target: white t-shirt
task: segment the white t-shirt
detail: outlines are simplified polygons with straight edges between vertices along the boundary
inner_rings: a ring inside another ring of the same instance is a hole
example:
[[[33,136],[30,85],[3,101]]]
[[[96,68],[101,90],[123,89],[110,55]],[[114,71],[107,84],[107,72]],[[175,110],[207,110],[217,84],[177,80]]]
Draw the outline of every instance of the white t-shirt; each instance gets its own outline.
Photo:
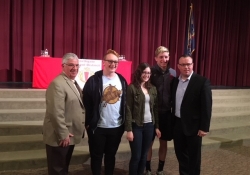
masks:
[[[112,78],[107,78],[106,76],[102,76],[103,84],[103,93],[101,105],[99,109],[100,109],[100,118],[97,126],[103,128],[113,128],[118,127],[121,125],[122,119],[120,115],[120,110],[122,91],[122,86],[119,78],[117,74]]]
[[[145,108],[144,119],[144,123],[147,123],[152,122],[152,116],[150,110],[150,98],[149,94],[145,94]]]

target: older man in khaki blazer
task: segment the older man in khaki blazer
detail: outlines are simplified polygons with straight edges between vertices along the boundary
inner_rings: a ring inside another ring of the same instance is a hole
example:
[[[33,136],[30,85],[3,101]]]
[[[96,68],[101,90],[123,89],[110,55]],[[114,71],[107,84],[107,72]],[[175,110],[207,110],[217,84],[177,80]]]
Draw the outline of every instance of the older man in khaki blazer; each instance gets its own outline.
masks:
[[[74,149],[74,145],[80,143],[84,133],[85,110],[82,101],[82,93],[78,85],[75,80],[74,80],[78,72],[79,66],[79,61],[77,55],[72,53],[68,53],[63,56],[62,66],[63,72],[54,79],[49,86],[46,92],[46,114],[43,125],[43,140],[46,145],[47,160],[48,166],[48,175],[68,175],[68,169],[71,157]]]

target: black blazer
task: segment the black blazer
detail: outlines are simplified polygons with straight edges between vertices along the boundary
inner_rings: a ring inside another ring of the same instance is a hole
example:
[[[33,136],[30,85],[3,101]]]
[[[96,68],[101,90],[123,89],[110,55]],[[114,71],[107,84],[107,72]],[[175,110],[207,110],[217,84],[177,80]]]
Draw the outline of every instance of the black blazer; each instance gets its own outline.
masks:
[[[183,130],[185,135],[190,136],[198,135],[197,134],[199,129],[203,131],[208,132],[210,127],[210,123],[212,110],[212,94],[209,80],[197,74],[193,73],[184,95],[180,111]],[[173,117],[175,114],[176,91],[178,86],[179,80],[178,78],[174,78],[171,91],[172,97],[173,113]],[[174,121],[175,119],[177,117],[174,117]]]

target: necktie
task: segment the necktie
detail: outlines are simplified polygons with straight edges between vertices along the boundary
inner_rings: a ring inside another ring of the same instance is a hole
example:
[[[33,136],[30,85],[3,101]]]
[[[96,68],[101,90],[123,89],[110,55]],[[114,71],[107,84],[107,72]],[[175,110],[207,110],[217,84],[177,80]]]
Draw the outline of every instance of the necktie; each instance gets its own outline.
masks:
[[[78,84],[76,80],[75,83],[74,83],[80,95],[81,99],[82,99],[82,91],[79,85]]]

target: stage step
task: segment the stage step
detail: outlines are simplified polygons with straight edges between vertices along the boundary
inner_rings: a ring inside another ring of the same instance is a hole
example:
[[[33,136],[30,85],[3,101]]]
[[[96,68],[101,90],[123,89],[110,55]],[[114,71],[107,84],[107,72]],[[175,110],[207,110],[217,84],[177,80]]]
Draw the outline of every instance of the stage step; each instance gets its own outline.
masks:
[[[5,122],[14,121],[42,121],[44,119],[45,113],[45,108],[43,109],[9,109],[0,109],[0,121],[7,121]]]
[[[250,89],[216,89],[212,90],[213,99],[214,97],[223,96],[231,96],[235,97],[240,96],[249,96],[250,94]]]
[[[27,135],[38,134],[42,134],[42,125],[43,121],[13,121],[9,122],[0,122],[0,136],[4,136],[21,135]]]
[[[0,97],[3,98],[45,98],[45,94],[46,90],[44,89],[0,89]]]
[[[18,151],[8,152],[1,152],[0,161],[0,171],[12,170],[31,169],[46,167],[47,166],[46,155],[45,149],[41,149],[37,150],[33,150]],[[71,160],[71,164],[79,164],[85,162],[89,159],[89,153],[87,149],[88,148],[84,148],[78,149],[77,146],[73,153],[72,159]]]
[[[0,171],[13,170],[32,169],[45,167],[47,166],[45,149],[34,149],[22,151],[17,151],[1,152],[0,161]],[[250,139],[248,134],[239,135],[235,134],[226,134],[224,135],[219,135],[216,137],[212,137],[208,136],[203,138],[202,149],[215,149],[241,145],[242,146],[250,144]],[[73,154],[71,163],[72,165],[76,164],[80,164],[84,162],[88,164],[89,162],[89,156],[88,147],[86,144],[85,146],[77,145]],[[131,159],[130,158],[130,148],[128,142],[125,142],[120,144],[117,154],[116,159],[117,162]],[[159,142],[156,138],[153,147],[153,157],[156,157],[158,154]],[[173,140],[168,143],[168,155],[173,155],[174,153]]]
[[[0,171],[39,168],[47,166],[44,145],[42,141],[42,125],[45,112],[45,90],[30,89],[26,90],[22,90],[8,89],[6,90],[0,89],[0,137]],[[248,134],[250,131],[250,90],[230,90],[213,90],[213,107],[210,131],[208,135],[203,138],[203,144],[202,149],[216,149],[221,147],[250,144],[250,135]],[[80,164],[85,162],[89,162],[89,156],[87,139],[87,135],[80,144],[76,146],[72,159],[71,164]],[[130,150],[125,131],[117,154],[117,161],[129,160],[130,156]],[[156,137],[153,149],[153,156],[156,157],[158,153],[159,142]],[[172,141],[167,144],[169,145],[168,154],[174,154],[173,142]]]
[[[0,98],[0,109],[44,109],[46,108],[45,103],[45,98]]]

